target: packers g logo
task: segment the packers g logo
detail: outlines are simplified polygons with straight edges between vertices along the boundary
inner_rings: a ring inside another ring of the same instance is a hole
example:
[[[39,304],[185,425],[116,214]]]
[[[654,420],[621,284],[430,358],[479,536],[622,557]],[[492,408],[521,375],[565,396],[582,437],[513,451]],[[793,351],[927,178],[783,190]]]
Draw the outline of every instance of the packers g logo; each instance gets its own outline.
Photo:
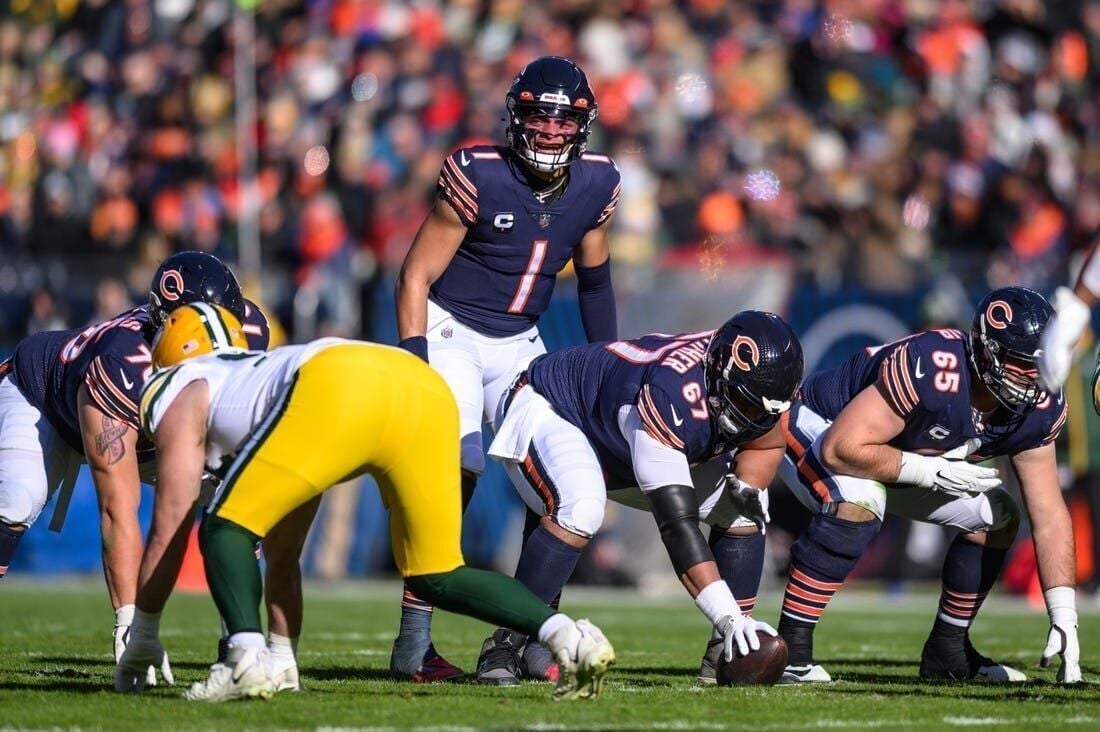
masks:
[[[732,345],[732,353],[731,360],[733,364],[743,371],[748,372],[759,364],[760,356],[759,348],[755,341],[749,337],[742,335],[737,336]]]
[[[993,327],[999,329],[1004,329],[1011,321],[1013,317],[1013,312],[1009,304],[1001,300],[990,302],[985,314],[987,322]],[[997,315],[999,310],[1002,315]]]
[[[172,301],[179,300],[184,288],[184,281],[182,276],[178,270],[171,269],[165,271],[160,278],[159,289],[162,296],[165,300]]]

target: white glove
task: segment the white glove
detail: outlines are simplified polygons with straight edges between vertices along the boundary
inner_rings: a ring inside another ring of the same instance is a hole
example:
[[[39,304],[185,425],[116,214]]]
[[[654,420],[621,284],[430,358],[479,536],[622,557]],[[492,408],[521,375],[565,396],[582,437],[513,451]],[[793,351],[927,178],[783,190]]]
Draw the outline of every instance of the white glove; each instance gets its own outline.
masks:
[[[1049,321],[1041,334],[1039,364],[1040,375],[1048,390],[1056,390],[1064,384],[1072,364],[1075,348],[1083,332],[1090,322],[1091,315],[1089,307],[1068,288],[1063,286],[1057,289],[1052,300],[1056,313]]]
[[[761,534],[766,534],[766,525],[771,519],[763,500],[763,491],[753,487],[736,477],[732,472],[724,476],[731,500],[742,517],[752,521],[758,528]]]
[[[716,631],[722,636],[724,643],[724,658],[728,662],[733,660],[735,643],[739,655],[744,656],[760,648],[760,643],[756,632],[762,632],[773,637],[778,635],[776,630],[766,623],[754,620],[750,617],[739,613],[734,615],[727,615],[719,619],[715,624]]]
[[[896,482],[930,488],[958,497],[967,497],[985,492],[1000,486],[1002,482],[997,469],[973,465],[966,461],[966,457],[979,447],[981,441],[976,438],[972,438],[963,445],[938,457],[926,456],[902,451],[901,468]]]
[[[159,614],[135,613],[133,606],[124,606],[119,612],[129,610],[121,615],[116,612],[116,620],[131,620],[131,624],[116,624],[114,633],[116,662],[115,689],[120,692],[141,692],[147,685],[156,686],[156,665],[160,667],[161,674],[169,685],[174,685],[174,678],[169,663],[168,656],[159,639]]]
[[[1080,683],[1082,679],[1080,664],[1080,649],[1077,632],[1077,614],[1075,608],[1074,590],[1070,587],[1057,587],[1046,591],[1045,596],[1051,621],[1051,625],[1040,663],[1041,667],[1046,668],[1050,666],[1055,656],[1060,656],[1062,662],[1057,674],[1057,682],[1067,684]]]

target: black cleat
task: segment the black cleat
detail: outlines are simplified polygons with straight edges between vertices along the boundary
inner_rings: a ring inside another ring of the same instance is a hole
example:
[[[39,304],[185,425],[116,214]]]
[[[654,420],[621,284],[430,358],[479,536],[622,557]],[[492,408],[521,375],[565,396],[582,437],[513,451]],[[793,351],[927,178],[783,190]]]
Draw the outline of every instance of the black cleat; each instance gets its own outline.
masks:
[[[938,632],[935,627],[923,647],[919,675],[921,679],[931,681],[974,681],[988,683],[1015,683],[1027,681],[1026,675],[1014,668],[996,662],[977,651],[972,644],[967,631],[946,635]]]
[[[527,639],[524,635],[500,627],[483,644],[476,671],[476,682],[482,684],[501,686],[514,686],[520,683],[521,656]]]

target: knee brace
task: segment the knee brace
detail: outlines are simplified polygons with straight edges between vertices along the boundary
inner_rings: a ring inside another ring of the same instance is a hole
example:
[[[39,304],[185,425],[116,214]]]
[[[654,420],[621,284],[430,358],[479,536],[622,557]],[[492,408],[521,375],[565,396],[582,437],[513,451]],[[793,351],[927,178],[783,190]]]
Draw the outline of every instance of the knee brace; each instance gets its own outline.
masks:
[[[650,502],[663,541],[678,575],[682,575],[690,568],[700,563],[715,560],[699,527],[699,507],[693,487],[678,485],[672,485],[659,488],[646,494]]]
[[[602,496],[598,498],[585,496],[577,499],[568,505],[559,507],[554,521],[563,528],[575,534],[589,539],[597,533],[602,525],[605,509],[606,499]]]
[[[791,564],[811,569],[821,576],[841,581],[846,577],[881,527],[881,521],[877,518],[864,522],[850,521],[823,514],[816,514],[805,532],[791,548]]]

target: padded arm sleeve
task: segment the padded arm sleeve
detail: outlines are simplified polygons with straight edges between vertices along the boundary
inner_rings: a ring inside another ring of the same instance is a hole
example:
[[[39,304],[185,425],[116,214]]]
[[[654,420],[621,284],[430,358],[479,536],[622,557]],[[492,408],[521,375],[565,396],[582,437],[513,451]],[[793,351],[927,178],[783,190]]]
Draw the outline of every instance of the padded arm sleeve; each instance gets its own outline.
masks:
[[[579,304],[582,323],[588,342],[615,340],[617,336],[617,314],[611,276],[610,256],[604,263],[593,267],[576,267]]]

